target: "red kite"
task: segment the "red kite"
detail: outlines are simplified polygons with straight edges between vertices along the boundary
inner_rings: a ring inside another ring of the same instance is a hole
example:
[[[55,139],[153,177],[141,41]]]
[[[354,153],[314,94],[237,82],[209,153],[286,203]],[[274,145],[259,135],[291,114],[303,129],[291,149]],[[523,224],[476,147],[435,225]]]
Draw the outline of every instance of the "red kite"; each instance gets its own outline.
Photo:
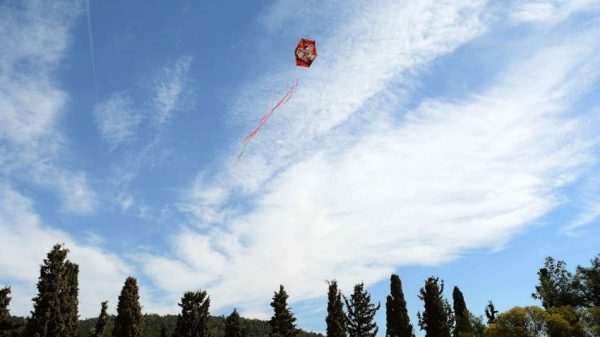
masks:
[[[310,67],[313,62],[317,56],[317,51],[316,46],[314,40],[305,39],[301,39],[296,48],[295,49],[295,55],[296,65],[304,67]]]
[[[260,120],[258,126],[243,139],[244,146],[238,155],[235,163],[237,164],[243,155],[248,144],[257,134],[261,128],[265,125],[273,113],[280,107],[286,103],[292,98],[299,83],[297,79],[295,83],[272,109],[263,115]],[[305,39],[301,39],[294,51],[296,63],[297,66],[306,67],[310,67],[317,55],[316,45],[314,40]]]

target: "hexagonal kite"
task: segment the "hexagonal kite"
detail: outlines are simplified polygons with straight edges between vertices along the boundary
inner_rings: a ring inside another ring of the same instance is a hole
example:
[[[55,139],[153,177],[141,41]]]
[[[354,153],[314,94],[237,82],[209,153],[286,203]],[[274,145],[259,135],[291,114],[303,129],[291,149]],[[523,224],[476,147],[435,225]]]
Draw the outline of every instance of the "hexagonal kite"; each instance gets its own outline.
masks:
[[[235,163],[238,163],[244,153],[247,146],[252,139],[267,122],[272,114],[280,107],[286,103],[292,98],[299,83],[297,79],[295,83],[274,107],[261,117],[258,126],[243,139],[244,144],[239,154],[238,155]],[[300,41],[294,51],[295,58],[297,66],[305,67],[309,68],[317,56],[317,51],[315,42],[316,41],[302,38]]]
[[[316,46],[314,40],[305,39],[301,39],[296,48],[295,49],[295,53],[296,65],[304,67],[310,67],[313,62],[317,56],[317,51]]]

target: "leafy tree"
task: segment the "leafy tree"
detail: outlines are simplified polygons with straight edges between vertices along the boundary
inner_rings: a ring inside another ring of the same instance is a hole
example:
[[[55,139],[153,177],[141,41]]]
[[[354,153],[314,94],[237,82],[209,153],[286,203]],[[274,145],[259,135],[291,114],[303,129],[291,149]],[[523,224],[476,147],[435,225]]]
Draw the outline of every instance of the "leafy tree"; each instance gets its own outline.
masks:
[[[390,295],[387,296],[386,303],[386,337],[413,337],[414,335],[413,326],[411,325],[407,310],[406,302],[404,296],[401,281],[398,275],[392,273],[390,280]]]
[[[544,336],[553,337],[569,337],[582,336],[582,331],[571,325],[568,319],[563,316],[559,311],[545,311],[541,308],[536,306],[530,306],[526,307],[515,307],[506,312],[499,315],[494,323],[490,324],[488,328],[485,332],[485,337],[540,337]]]
[[[498,313],[498,311],[496,310],[494,305],[492,301],[490,300],[487,305],[485,309],[485,314],[487,318],[487,323],[490,324],[494,322]]]
[[[347,320],[349,337],[375,337],[378,331],[378,327],[374,319],[376,312],[381,307],[379,303],[376,307],[371,301],[370,295],[364,288],[364,283],[360,283],[354,286],[354,291],[349,300],[344,296],[344,300],[347,308]]]
[[[454,337],[474,337],[474,331],[473,326],[471,322],[471,315],[467,308],[464,298],[463,294],[459,288],[455,286],[453,290],[453,305],[455,321]]]
[[[424,313],[418,312],[419,324],[421,329],[425,331],[427,337],[450,337],[453,329],[453,322],[454,320],[450,306],[447,300],[443,298],[444,283],[439,281],[439,278],[429,277],[425,282],[424,287],[420,289],[420,293],[419,298],[424,301]]]
[[[533,298],[541,300],[543,307],[547,309],[552,307],[571,306],[576,307],[583,304],[583,299],[580,292],[580,287],[573,274],[566,270],[566,263],[560,260],[556,261],[551,257],[547,257],[543,268],[538,270],[539,284],[535,288],[535,293],[531,294]]]
[[[582,309],[579,315],[581,319],[580,322],[583,330],[586,336],[595,337],[600,337],[600,306],[593,307]]]
[[[577,279],[581,281],[581,287],[585,301],[586,306],[600,307],[600,255],[595,257],[595,258],[591,260],[591,266],[587,268],[580,266],[577,267]]]
[[[136,278],[128,277],[126,280],[119,297],[117,308],[117,315],[114,322],[114,326],[112,332],[113,337],[141,337],[144,323],[139,300],[139,291]]]
[[[109,317],[107,313],[107,301],[103,301],[101,304],[101,311],[98,318],[94,329],[91,335],[91,337],[100,337],[104,335],[105,328],[109,320]]]
[[[167,337],[166,329],[164,326],[162,328],[161,326],[160,337]]]
[[[174,335],[176,337],[208,337],[209,333],[208,319],[209,315],[210,299],[206,291],[200,291],[196,292],[185,292],[179,304],[181,308],[181,313],[178,317]]]
[[[47,255],[47,257],[40,269],[40,275],[37,286],[38,290],[38,294],[33,300],[34,304],[34,308],[28,321],[25,333],[26,336],[45,337],[73,337],[77,332],[78,319],[77,312],[77,282],[78,266],[66,259],[69,251],[63,245],[57,244],[53,248]]]
[[[236,309],[234,308],[233,312],[227,317],[225,324],[225,337],[243,337],[243,332],[240,320],[240,317]]]
[[[341,292],[338,288],[337,281],[334,280],[329,282],[328,293],[328,301],[326,322],[327,326],[327,337],[347,337],[346,316],[344,312]]]
[[[484,334],[486,327],[482,316],[475,316],[471,314],[470,313],[470,318],[471,324],[473,327],[473,332],[475,337],[484,337]]]
[[[279,292],[274,292],[273,301],[270,303],[274,310],[274,314],[269,322],[271,328],[270,337],[295,337],[297,334],[297,330],[295,324],[296,319],[291,311],[287,306],[288,295],[282,285],[280,285]]]

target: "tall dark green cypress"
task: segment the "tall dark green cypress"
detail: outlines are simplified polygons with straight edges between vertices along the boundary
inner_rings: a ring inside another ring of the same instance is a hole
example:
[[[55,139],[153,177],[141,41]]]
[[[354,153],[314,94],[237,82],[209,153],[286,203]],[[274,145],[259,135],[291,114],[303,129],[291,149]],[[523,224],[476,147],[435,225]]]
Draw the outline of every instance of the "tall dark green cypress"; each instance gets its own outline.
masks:
[[[226,318],[225,327],[225,336],[223,337],[243,337],[243,329],[241,325],[240,317],[236,309],[234,308],[233,312]]]
[[[34,309],[32,312],[25,331],[25,336],[46,337],[71,337],[76,335],[78,321],[77,310],[77,279],[78,269],[77,265],[67,260],[68,250],[63,245],[57,244],[53,248],[48,254],[43,264],[40,269],[40,275],[37,286],[38,290],[38,295],[33,299],[34,305]]]
[[[174,337],[208,337],[209,333],[209,328],[208,324],[209,315],[210,299],[206,291],[199,291],[195,292],[185,292],[179,304],[181,308],[181,312],[178,317],[174,333]]]
[[[401,281],[398,275],[392,273],[390,280],[390,295],[387,296],[386,303],[386,337],[414,337],[414,331],[409,319],[406,302],[403,293]]]
[[[274,293],[273,299],[271,303],[274,313],[269,322],[271,328],[270,337],[295,337],[298,331],[297,330],[295,324],[296,319],[287,304],[288,295],[283,285],[280,285],[279,291]]]
[[[371,301],[370,295],[364,288],[364,283],[360,283],[355,286],[349,301],[345,296],[344,299],[347,309],[347,317],[348,333],[350,337],[375,337],[378,331],[377,325],[374,319],[376,312],[381,307],[379,303],[376,307]]]
[[[419,297],[424,303],[424,313],[418,312],[419,325],[425,332],[427,337],[450,337],[453,329],[453,322],[452,311],[448,302],[443,297],[444,284],[442,280],[441,283],[438,278],[430,277],[425,282],[424,287],[420,289],[420,293]]]
[[[61,297],[61,309],[63,313],[65,321],[65,329],[66,329],[64,337],[78,337],[78,327],[79,323],[78,308],[78,280],[79,266],[69,261],[65,261],[64,287],[63,294]]]
[[[346,316],[344,312],[341,292],[338,288],[337,281],[334,280],[329,282],[328,293],[328,301],[326,322],[327,326],[327,337],[347,337]]]
[[[109,320],[109,317],[107,313],[107,301],[103,301],[101,304],[101,311],[99,315],[94,329],[91,335],[89,336],[94,337],[102,337],[104,333],[105,329],[106,326]]]
[[[119,297],[117,308],[117,314],[112,332],[113,337],[138,337],[142,336],[143,326],[143,318],[139,301],[139,291],[136,278],[128,277],[126,280]]]
[[[10,295],[11,293],[11,289],[8,285],[0,290],[0,337],[8,336],[9,335],[7,331],[13,328],[10,319],[11,316],[8,307],[10,303],[11,299]]]
[[[459,288],[455,286],[453,290],[453,305],[455,321],[454,337],[474,337],[474,332],[473,326],[471,323],[471,317],[470,313],[467,308],[464,298],[463,294]]]

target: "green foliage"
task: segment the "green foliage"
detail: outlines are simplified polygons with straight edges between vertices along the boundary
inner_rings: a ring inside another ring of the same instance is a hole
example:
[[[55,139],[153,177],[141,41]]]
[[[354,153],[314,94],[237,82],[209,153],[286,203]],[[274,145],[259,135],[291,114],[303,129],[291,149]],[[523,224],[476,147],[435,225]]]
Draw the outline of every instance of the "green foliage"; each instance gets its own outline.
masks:
[[[370,295],[364,288],[364,283],[360,283],[355,286],[349,301],[344,295],[344,299],[347,309],[347,317],[348,333],[350,337],[375,337],[378,331],[377,325],[374,319],[376,312],[381,307],[379,303],[376,307],[371,301]]]
[[[424,287],[420,289],[420,293],[419,297],[424,303],[424,313],[419,312],[418,315],[420,328],[425,331],[427,337],[450,337],[453,329],[454,320],[450,306],[447,300],[443,298],[444,283],[437,278],[433,277],[429,277],[425,282]]]
[[[591,260],[591,266],[587,268],[580,266],[577,267],[577,279],[581,282],[580,286],[582,291],[585,303],[587,306],[600,307],[600,254]]]
[[[535,306],[529,306],[527,307],[515,307],[506,312],[499,315],[494,323],[490,324],[488,328],[485,332],[485,337],[582,337],[591,337],[596,335],[589,333],[586,329],[585,322],[580,319],[580,315],[575,308],[567,306],[561,307],[554,307],[548,310]]]
[[[471,315],[467,308],[464,298],[463,294],[458,287],[455,286],[453,290],[453,305],[455,320],[454,337],[474,337],[474,331],[473,327],[471,323]]]
[[[475,337],[483,337],[484,335],[485,330],[487,327],[483,320],[483,317],[479,316],[475,316],[471,314],[470,315],[470,321],[473,328],[473,333]]]
[[[570,306],[577,307],[583,305],[583,300],[578,279],[574,278],[573,274],[566,270],[566,263],[560,260],[556,261],[551,257],[547,257],[543,268],[539,269],[538,273],[539,283],[535,288],[535,292],[532,294],[533,298],[541,300],[543,307],[547,309],[553,307]]]
[[[287,303],[288,295],[284,289],[283,285],[280,285],[279,291],[274,293],[273,299],[271,305],[274,311],[274,314],[269,322],[271,328],[270,337],[295,337],[297,334],[297,330],[295,324],[296,319],[290,309],[288,308]]]
[[[139,301],[139,291],[136,278],[128,277],[126,280],[119,297],[117,308],[117,314],[112,331],[113,337],[141,337],[143,329],[143,318]]]
[[[496,310],[494,305],[492,301],[490,300],[487,305],[485,309],[485,314],[487,319],[487,323],[490,324],[494,322],[498,313],[498,310]]]
[[[40,275],[37,286],[38,290],[38,295],[33,299],[34,305],[34,309],[27,325],[25,335],[35,337],[74,337],[78,331],[77,298],[77,292],[78,286],[77,282],[78,266],[67,260],[68,249],[57,243],[48,254],[40,270]]]
[[[410,323],[410,320],[408,315],[406,302],[403,293],[401,281],[398,275],[392,273],[390,280],[390,295],[387,296],[386,301],[386,337],[414,337],[414,332],[413,327]]]
[[[185,292],[179,304],[181,308],[181,313],[178,317],[175,329],[174,337],[208,337],[209,335],[208,319],[209,315],[210,299],[205,290],[196,292]]]
[[[243,337],[243,329],[241,324],[240,317],[236,309],[234,309],[232,313],[227,317],[225,324],[225,337]]]
[[[327,337],[347,337],[346,316],[343,309],[342,297],[341,292],[338,288],[337,281],[334,280],[329,282],[328,291],[328,299],[326,323],[327,325]]]

